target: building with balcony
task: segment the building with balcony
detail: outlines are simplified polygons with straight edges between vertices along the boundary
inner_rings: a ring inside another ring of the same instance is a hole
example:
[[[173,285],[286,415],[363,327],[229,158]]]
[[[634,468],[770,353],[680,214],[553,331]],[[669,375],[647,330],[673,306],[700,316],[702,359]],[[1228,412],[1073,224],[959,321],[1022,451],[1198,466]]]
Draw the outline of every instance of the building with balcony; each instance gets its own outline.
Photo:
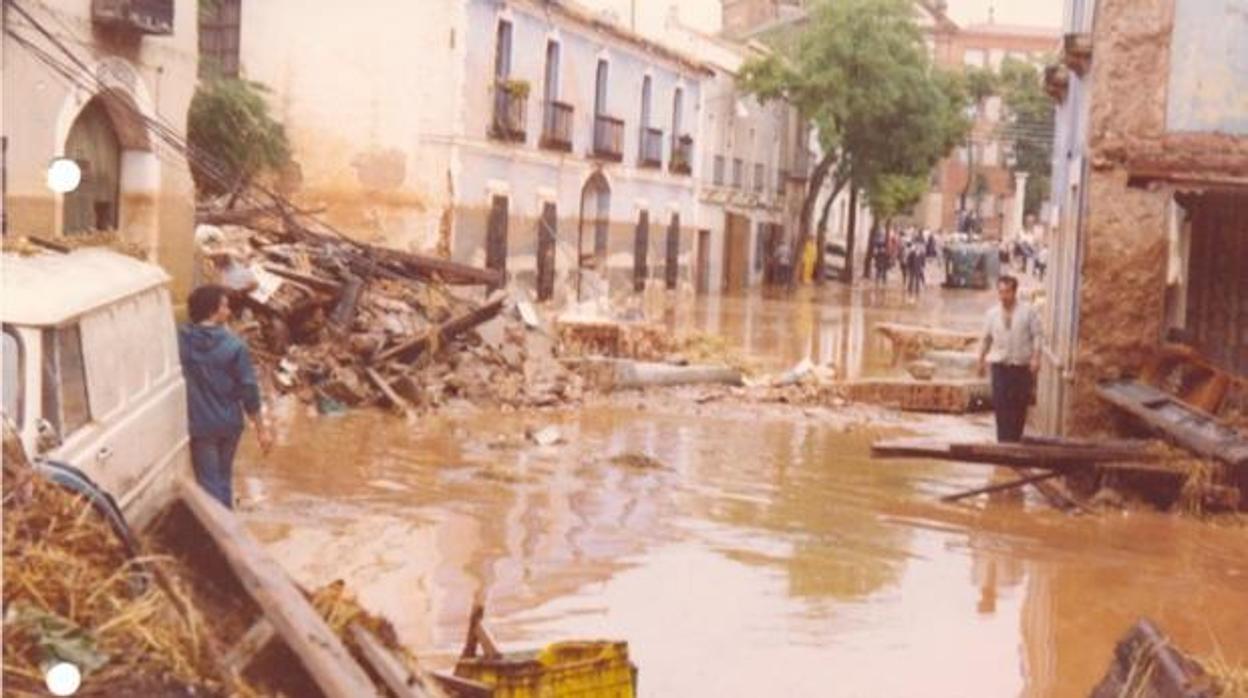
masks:
[[[1241,69],[1248,57],[1248,1],[1212,3],[1189,0],[1067,0],[1062,54],[1046,73],[1048,91],[1058,103],[1051,203],[1057,213],[1047,283],[1048,328],[1038,393],[1038,425],[1050,433],[1075,434],[1102,432],[1115,424],[1110,409],[1095,394],[1101,381],[1139,375],[1156,361],[1163,343],[1181,342],[1190,372],[1182,377],[1180,393],[1202,384],[1202,410],[1248,410],[1248,394],[1212,374],[1248,375],[1248,228],[1244,225],[1248,196],[1248,71]]]
[[[294,197],[305,204],[325,206],[328,219],[351,234],[399,247],[440,252],[460,261],[500,268],[545,299],[575,291],[580,269],[591,268],[610,277],[612,289],[643,287],[654,278],[673,288],[691,276],[701,82],[712,73],[700,63],[617,25],[573,3],[532,0],[458,0],[436,3],[369,3],[310,13],[293,0],[274,0],[242,6],[240,36],[241,74],[269,85],[274,107],[290,133],[300,171]]]
[[[196,3],[189,0],[16,0],[3,3],[4,36],[0,75],[3,98],[3,225],[6,235],[72,235],[99,231],[109,232],[146,253],[148,258],[164,266],[173,277],[175,297],[185,294],[191,281],[194,191],[185,156],[173,142],[182,134],[196,81]],[[62,157],[75,160],[82,178],[74,190],[57,194],[47,184],[49,162]]]

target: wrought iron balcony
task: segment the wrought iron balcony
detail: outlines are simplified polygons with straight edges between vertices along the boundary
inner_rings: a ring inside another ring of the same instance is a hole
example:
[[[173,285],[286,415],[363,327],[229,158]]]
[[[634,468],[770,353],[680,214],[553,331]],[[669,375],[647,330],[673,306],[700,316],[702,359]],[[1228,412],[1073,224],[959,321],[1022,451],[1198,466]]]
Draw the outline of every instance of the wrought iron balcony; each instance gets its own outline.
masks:
[[[663,132],[659,129],[644,127],[640,129],[640,144],[639,167],[660,168],[662,164],[662,146]]]
[[[686,134],[673,139],[669,170],[673,173],[687,175],[691,174],[693,153],[693,138]],[[722,167],[718,161],[716,167]]]
[[[173,34],[174,8],[174,0],[91,0],[92,18],[94,23],[132,33],[156,35],[169,35]]]
[[[541,138],[539,143],[540,147],[547,149],[568,152],[572,151],[572,128],[574,111],[572,105],[557,101],[549,101],[544,105],[543,126]]]
[[[518,142],[523,142],[526,136],[527,84],[509,81],[496,82],[493,120],[491,130],[491,136],[503,140]]]
[[[617,162],[623,161],[622,147],[624,128],[623,120],[600,114],[595,116],[594,123],[593,141],[591,154],[596,157]]]

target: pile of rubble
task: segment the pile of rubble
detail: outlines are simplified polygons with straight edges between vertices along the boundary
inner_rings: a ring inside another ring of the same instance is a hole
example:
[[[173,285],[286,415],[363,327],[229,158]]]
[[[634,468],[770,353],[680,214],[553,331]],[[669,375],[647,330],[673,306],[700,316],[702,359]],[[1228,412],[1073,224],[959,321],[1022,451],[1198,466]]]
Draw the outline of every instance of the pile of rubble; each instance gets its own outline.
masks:
[[[220,283],[235,291],[235,331],[245,338],[271,386],[329,412],[357,406],[382,405],[406,413],[436,408],[457,399],[509,407],[547,406],[579,401],[583,382],[556,362],[553,341],[543,333],[541,319],[532,306],[502,290],[503,274],[437,258],[377,247],[289,225],[267,225],[254,219],[244,225],[200,225],[196,234],[202,280]]]

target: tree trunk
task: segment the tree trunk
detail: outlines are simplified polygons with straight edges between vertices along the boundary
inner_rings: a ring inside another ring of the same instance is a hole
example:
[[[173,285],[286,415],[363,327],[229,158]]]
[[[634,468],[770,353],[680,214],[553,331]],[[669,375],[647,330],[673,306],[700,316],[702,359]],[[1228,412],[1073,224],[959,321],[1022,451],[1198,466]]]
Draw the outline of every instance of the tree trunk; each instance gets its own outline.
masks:
[[[796,246],[794,258],[798,260],[802,259],[811,234],[811,218],[816,198],[824,180],[836,160],[835,153],[824,154],[812,172],[802,207],[799,222],[799,235]],[[790,276],[789,284],[791,288],[796,286],[800,274],[795,273]]]
[[[815,276],[818,284],[825,281],[824,275],[826,274],[824,252],[826,248],[827,230],[827,223],[830,210],[836,198],[845,185],[847,180],[843,177],[837,177],[830,193],[824,204],[816,231],[816,245],[819,252],[817,259]]]
[[[857,186],[851,184],[849,201],[848,203],[849,209],[847,225],[848,225],[846,245],[846,263],[843,268],[842,277],[842,283],[852,284],[852,272],[856,238],[857,204],[859,190]]]

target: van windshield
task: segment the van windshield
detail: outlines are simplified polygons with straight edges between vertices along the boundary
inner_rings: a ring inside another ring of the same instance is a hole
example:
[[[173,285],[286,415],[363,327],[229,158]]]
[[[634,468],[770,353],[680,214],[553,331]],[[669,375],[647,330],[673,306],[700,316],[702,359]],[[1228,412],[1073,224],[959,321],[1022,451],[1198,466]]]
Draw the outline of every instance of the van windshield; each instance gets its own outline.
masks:
[[[3,371],[0,384],[3,394],[3,411],[5,416],[11,419],[20,427],[24,416],[23,411],[22,369],[23,363],[22,347],[20,341],[11,327],[5,327],[3,331],[2,357],[3,363]]]

